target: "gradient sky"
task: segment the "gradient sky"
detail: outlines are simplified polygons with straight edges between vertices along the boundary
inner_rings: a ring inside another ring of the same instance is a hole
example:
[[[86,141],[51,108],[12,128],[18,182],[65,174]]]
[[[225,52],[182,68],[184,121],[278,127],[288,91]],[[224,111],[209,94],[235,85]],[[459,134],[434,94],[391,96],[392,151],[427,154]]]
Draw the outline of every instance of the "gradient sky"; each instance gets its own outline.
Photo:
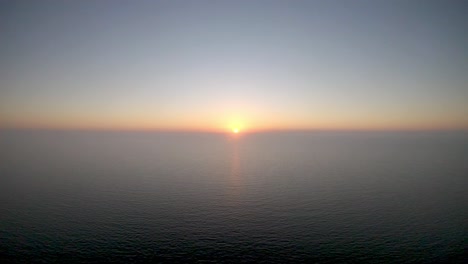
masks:
[[[468,129],[468,1],[368,0],[310,1],[166,1],[0,1],[0,127],[61,128],[164,129],[224,130],[237,126],[244,130],[283,129]]]

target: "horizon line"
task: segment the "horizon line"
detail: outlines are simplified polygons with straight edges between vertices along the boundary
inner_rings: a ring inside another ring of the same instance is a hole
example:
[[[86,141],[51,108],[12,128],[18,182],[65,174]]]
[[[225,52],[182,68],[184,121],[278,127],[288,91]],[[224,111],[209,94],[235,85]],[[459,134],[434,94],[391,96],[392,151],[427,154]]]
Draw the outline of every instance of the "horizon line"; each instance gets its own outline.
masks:
[[[0,131],[34,131],[41,132],[39,131],[75,132],[124,132],[157,133],[198,133],[221,134],[231,134],[231,130],[211,129],[166,129],[158,128],[160,129],[153,128],[149,129],[141,128],[83,128],[61,127],[0,127]],[[290,129],[247,129],[239,132],[242,134],[276,133],[296,132],[294,133],[331,132],[379,132],[383,133],[394,132],[468,132],[468,128],[392,128],[385,129],[387,128],[292,128]]]

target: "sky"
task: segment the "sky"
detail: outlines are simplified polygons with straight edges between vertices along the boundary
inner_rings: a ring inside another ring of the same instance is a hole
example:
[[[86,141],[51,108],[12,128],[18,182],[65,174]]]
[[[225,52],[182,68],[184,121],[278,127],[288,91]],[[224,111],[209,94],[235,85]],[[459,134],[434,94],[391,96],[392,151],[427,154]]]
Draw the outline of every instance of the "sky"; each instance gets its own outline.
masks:
[[[167,0],[163,1],[0,1],[0,128],[11,128],[186,130],[221,131],[237,128],[243,131],[274,130],[356,129],[373,130],[413,130],[468,129],[468,1],[371,0],[289,1],[187,1]]]

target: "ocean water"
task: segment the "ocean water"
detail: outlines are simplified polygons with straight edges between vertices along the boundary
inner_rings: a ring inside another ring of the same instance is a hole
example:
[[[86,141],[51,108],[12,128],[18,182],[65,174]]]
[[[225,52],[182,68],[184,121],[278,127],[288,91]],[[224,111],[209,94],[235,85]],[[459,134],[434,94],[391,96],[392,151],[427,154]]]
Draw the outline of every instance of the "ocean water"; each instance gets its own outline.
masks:
[[[201,133],[74,132],[44,131],[0,131],[0,261],[23,263],[105,263],[112,262],[131,263],[148,262],[269,263],[437,263],[441,262],[464,263],[468,244],[468,135],[464,133],[432,132],[391,133],[375,132],[299,132],[232,135]]]

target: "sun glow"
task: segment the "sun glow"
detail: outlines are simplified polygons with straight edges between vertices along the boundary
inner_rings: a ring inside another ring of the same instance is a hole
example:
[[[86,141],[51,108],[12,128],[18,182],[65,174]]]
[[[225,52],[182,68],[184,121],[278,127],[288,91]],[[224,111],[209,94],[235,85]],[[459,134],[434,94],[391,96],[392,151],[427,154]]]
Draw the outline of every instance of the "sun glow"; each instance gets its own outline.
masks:
[[[232,132],[237,134],[237,132],[238,134],[240,130],[238,128],[234,128],[233,127]]]

